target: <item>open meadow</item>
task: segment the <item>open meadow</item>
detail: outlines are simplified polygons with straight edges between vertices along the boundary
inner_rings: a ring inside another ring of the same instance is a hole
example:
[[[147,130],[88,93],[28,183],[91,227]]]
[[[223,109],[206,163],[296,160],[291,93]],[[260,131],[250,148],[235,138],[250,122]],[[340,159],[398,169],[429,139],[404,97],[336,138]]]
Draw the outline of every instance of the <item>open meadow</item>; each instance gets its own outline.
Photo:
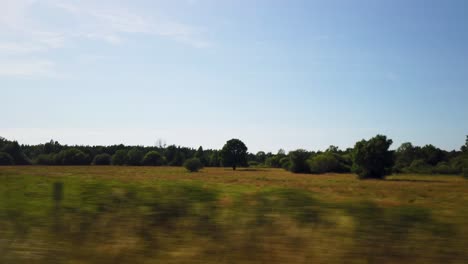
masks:
[[[81,166],[0,166],[0,263],[425,263],[468,263],[468,181],[459,176],[437,176],[403,175],[391,176],[384,180],[358,180],[353,174],[327,174],[323,175],[295,174],[279,169],[244,169],[206,168],[197,173],[190,173],[179,167]]]

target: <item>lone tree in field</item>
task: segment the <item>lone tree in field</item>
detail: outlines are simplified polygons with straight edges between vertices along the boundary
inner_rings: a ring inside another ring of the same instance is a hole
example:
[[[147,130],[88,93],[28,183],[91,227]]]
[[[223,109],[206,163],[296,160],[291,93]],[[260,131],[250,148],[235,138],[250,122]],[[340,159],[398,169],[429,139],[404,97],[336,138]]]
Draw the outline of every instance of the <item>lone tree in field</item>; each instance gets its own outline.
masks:
[[[228,141],[227,141],[221,151],[221,157],[223,166],[227,166],[232,167],[235,171],[237,166],[246,166],[247,164],[247,148],[246,146],[241,140],[237,139],[232,139]]]
[[[201,161],[197,158],[190,158],[192,159],[188,159],[184,162],[184,166],[188,171],[193,172],[197,172],[204,167]]]
[[[392,140],[383,135],[377,135],[377,136],[367,141],[363,139],[355,144],[353,156],[354,162],[353,169],[358,175],[360,179],[366,179],[370,178],[379,179],[384,179],[386,175],[390,173],[391,168],[393,165],[393,153],[388,149],[392,143]]]

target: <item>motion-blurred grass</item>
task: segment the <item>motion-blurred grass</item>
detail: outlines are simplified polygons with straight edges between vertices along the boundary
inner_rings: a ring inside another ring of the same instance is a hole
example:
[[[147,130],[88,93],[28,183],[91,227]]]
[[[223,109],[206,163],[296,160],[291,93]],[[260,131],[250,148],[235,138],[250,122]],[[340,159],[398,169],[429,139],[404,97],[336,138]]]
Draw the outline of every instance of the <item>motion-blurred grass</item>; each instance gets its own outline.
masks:
[[[51,167],[0,167],[0,263],[468,263],[468,253],[465,249],[468,244],[468,181],[456,176],[421,176],[403,175],[390,177],[385,181],[359,181],[352,175],[296,175],[281,170],[269,169],[231,171],[221,168],[208,168],[199,173],[187,173],[182,168],[162,167]]]

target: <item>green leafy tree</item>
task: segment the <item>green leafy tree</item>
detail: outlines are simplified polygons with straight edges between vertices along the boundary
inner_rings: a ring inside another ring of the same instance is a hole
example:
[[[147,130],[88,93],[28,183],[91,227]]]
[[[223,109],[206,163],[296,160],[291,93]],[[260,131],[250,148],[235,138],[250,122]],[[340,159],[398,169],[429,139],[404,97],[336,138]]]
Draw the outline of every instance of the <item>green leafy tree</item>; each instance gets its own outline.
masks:
[[[417,152],[418,150],[409,142],[405,142],[407,143],[404,143],[396,150],[395,155],[395,164],[394,169],[398,172],[399,172],[406,168],[410,166],[413,161],[417,158]]]
[[[213,151],[210,157],[210,160],[209,165],[213,167],[218,167],[222,164],[221,163],[219,155],[219,152],[217,151]]]
[[[142,163],[146,166],[160,166],[164,164],[164,160],[162,155],[159,152],[155,151],[151,151],[147,153],[146,153],[143,159]]]
[[[1,150],[4,146],[5,145],[10,142],[6,139],[0,136],[0,148]]]
[[[444,161],[440,162],[432,169],[432,173],[439,174],[456,174],[460,172],[456,170],[456,169],[449,165],[451,164],[447,163],[449,162]]]
[[[192,159],[188,159],[184,162],[184,166],[188,171],[192,172],[196,172],[203,168],[203,165],[201,161],[197,158],[190,158]]]
[[[7,143],[3,145],[2,149],[0,151],[3,152],[7,153],[13,158],[15,166],[16,165],[30,165],[31,163],[30,159],[26,156],[21,147],[17,141],[13,141],[11,142],[7,142]]]
[[[10,154],[4,152],[0,152],[0,165],[14,165],[14,161]]]
[[[426,162],[432,166],[434,166],[438,164],[439,162],[443,161],[445,157],[444,152],[440,149],[432,145],[427,145],[423,147],[422,148],[421,150],[424,156]]]
[[[290,165],[289,166],[289,170],[294,173],[309,173],[310,171],[309,165],[307,164],[307,160],[311,157],[311,153],[307,151],[302,149],[297,149],[299,150],[291,151],[289,154]]]
[[[56,159],[57,154],[52,153],[48,154],[39,154],[35,160],[35,164],[42,165],[59,165],[61,164],[57,164],[57,157]]]
[[[280,161],[280,157],[279,159],[278,155],[276,155],[266,158],[265,163],[266,166],[272,168],[280,168],[281,166]],[[287,158],[288,160],[290,159],[288,158]]]
[[[464,146],[461,147],[461,151],[464,152],[468,152],[468,134],[466,137],[466,141]]]
[[[127,162],[127,151],[120,149],[121,150],[117,150],[112,157],[112,165],[119,165],[121,166],[126,164]]]
[[[286,156],[286,151],[283,149],[279,149],[277,153],[277,157],[278,156],[281,158]]]
[[[290,170],[291,164],[290,158],[286,156],[285,156],[280,159],[279,160],[279,166],[284,169],[286,170]],[[276,158],[278,158],[281,156],[277,155]]]
[[[393,165],[393,153],[388,149],[392,143],[392,140],[383,135],[379,135],[367,141],[365,140],[360,141],[355,144],[353,156],[354,162],[354,170],[358,175],[360,179],[365,179],[369,178],[382,179],[391,172],[391,168]]]
[[[317,155],[311,158],[308,162],[310,169],[310,173],[319,173],[317,174],[332,172],[340,173],[349,171],[344,162],[344,159],[340,155],[335,152],[328,151]]]
[[[233,170],[236,170],[237,166],[247,166],[247,148],[245,144],[241,140],[237,139],[228,140],[221,150],[221,157],[223,166],[228,167],[232,167]]]
[[[185,156],[182,152],[180,148],[174,145],[171,145],[167,147],[164,153],[166,160],[169,166],[179,166],[183,165],[184,159],[185,161]]]
[[[132,148],[127,154],[127,164],[133,166],[140,166],[142,163],[143,158],[144,154],[143,153],[140,149],[136,148]]]
[[[71,148],[63,150],[56,155],[56,163],[60,165],[89,165],[90,161],[89,156],[82,151],[76,148]]]
[[[182,166],[185,160],[185,155],[179,150],[175,152],[175,154],[174,158],[169,165],[172,166]]]
[[[102,153],[104,154],[99,154],[94,157],[92,164],[95,165],[110,165],[111,163],[111,159],[112,159],[110,155],[106,153]]]
[[[408,168],[408,171],[413,173],[428,174],[432,173],[432,166],[425,161],[425,159],[415,159]]]
[[[205,155],[205,153],[201,145],[197,150],[194,156],[195,158],[199,159],[201,163],[205,166],[208,165],[208,160]]]
[[[463,154],[455,157],[450,160],[450,166],[456,170],[458,174],[463,172],[463,168],[468,168],[468,155],[465,154],[464,156]]]
[[[330,145],[325,152],[338,153],[340,152],[339,148],[337,146],[331,145]]]
[[[50,141],[44,144],[43,149],[44,154],[58,153],[61,149],[61,146],[58,141],[50,140]]]
[[[255,156],[256,156],[256,161],[261,164],[264,164],[266,159],[266,153],[264,151],[261,151],[257,152]]]

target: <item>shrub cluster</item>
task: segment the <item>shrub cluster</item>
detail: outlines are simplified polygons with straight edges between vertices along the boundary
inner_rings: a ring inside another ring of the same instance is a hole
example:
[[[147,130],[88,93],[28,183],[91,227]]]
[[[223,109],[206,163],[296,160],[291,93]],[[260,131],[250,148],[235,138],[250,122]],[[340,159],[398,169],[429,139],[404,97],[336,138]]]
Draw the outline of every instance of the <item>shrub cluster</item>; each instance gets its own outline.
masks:
[[[325,153],[314,156],[308,161],[311,173],[318,173],[316,174],[332,172],[338,173],[349,172],[351,168],[347,164],[346,159],[338,154],[329,152],[325,152]]]
[[[188,171],[193,172],[197,172],[204,167],[201,161],[197,158],[192,158],[190,159],[189,159],[184,162],[184,166]]]

